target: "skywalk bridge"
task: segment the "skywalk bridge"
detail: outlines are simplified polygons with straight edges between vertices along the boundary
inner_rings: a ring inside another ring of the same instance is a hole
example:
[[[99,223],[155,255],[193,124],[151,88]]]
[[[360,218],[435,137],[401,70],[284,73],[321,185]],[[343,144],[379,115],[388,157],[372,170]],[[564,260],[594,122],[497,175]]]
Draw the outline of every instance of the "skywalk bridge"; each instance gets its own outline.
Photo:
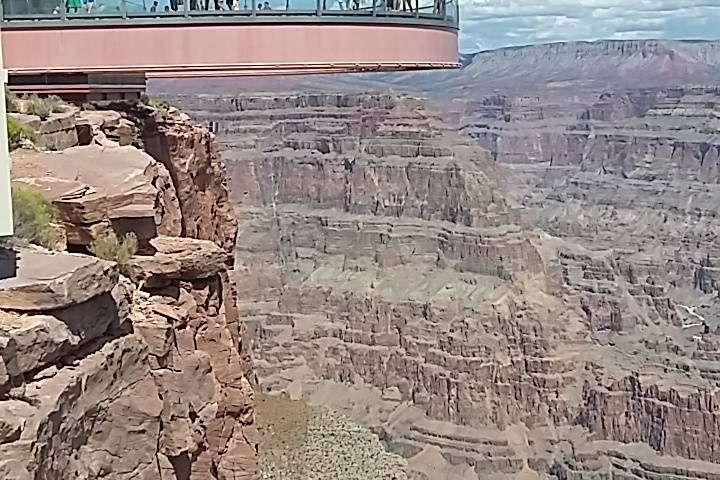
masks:
[[[155,7],[152,0],[96,0],[90,4],[85,0],[2,0],[0,18],[4,65],[11,76],[122,74],[141,74],[150,77],[159,77],[293,74],[450,68],[458,66],[458,7],[454,0],[208,0],[159,0]]]

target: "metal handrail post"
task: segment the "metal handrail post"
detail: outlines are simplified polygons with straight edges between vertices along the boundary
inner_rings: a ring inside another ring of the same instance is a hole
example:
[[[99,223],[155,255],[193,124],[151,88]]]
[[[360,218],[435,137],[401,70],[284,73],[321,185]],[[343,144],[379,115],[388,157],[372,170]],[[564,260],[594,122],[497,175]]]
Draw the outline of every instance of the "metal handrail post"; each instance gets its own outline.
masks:
[[[419,18],[419,0],[415,0],[415,17],[418,18]]]
[[[122,0],[121,3],[121,11],[122,17],[123,19],[127,19],[128,15],[127,14],[127,4],[126,0]]]
[[[316,12],[317,16],[322,16],[322,14],[321,1],[324,1],[322,0],[316,0]]]
[[[191,0],[183,0],[183,9],[184,15],[186,18],[189,17],[189,11],[190,13],[189,5],[189,1]]]
[[[256,15],[257,10],[256,7],[256,3],[254,3],[258,0],[251,0],[252,4],[251,5],[252,11],[251,9],[251,14],[254,18]]]
[[[372,16],[376,16],[377,14],[377,0],[372,0]]]

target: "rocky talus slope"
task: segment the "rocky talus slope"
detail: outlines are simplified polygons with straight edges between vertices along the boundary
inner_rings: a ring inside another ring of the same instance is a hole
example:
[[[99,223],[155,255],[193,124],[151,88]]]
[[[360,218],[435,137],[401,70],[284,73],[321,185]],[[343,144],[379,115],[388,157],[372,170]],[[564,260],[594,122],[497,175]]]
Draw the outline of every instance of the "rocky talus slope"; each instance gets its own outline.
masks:
[[[406,463],[400,456],[386,452],[377,435],[346,417],[332,412],[324,408],[310,406],[299,400],[292,400],[283,395],[261,397],[256,404],[257,421],[260,438],[261,480],[333,480],[337,479],[354,480],[374,479],[379,480],[407,480]]]
[[[18,276],[0,282],[0,478],[11,480],[122,479],[252,479],[257,471],[257,433],[254,426],[254,375],[243,324],[239,318],[230,271],[237,227],[224,184],[224,168],[212,134],[175,111],[161,112],[139,105],[116,104],[85,112],[70,108],[47,119],[19,117],[37,131],[39,144],[59,151],[16,150],[12,158],[14,182],[35,188],[54,203],[67,250],[85,253],[92,240],[110,228],[120,235],[133,231],[139,239],[139,253],[121,267],[85,254],[28,247],[20,249]]]
[[[517,145],[548,145],[566,156],[541,159],[520,148],[516,156],[501,156],[497,150],[515,137],[535,138],[524,122],[506,117],[502,97],[478,102],[494,113],[458,134],[456,127],[433,114],[417,99],[389,94],[263,96],[177,96],[174,101],[217,133],[229,169],[231,192],[241,222],[235,259],[241,311],[249,320],[258,374],[264,386],[349,412],[379,433],[391,450],[405,456],[416,478],[668,479],[713,478],[718,474],[719,414],[717,403],[718,339],[714,329],[678,291],[699,302],[698,285],[713,295],[713,252],[698,266],[681,250],[669,263],[642,227],[649,213],[631,216],[629,211],[649,198],[622,196],[619,190],[663,184],[661,160],[653,164],[659,178],[639,180],[616,166],[634,156],[614,145],[605,153],[616,165],[602,165],[582,147],[587,164],[566,160],[572,153],[571,129],[545,143],[526,141]],[[666,106],[676,94],[655,94],[628,105],[603,96],[594,110],[570,115],[581,124]],[[685,219],[681,243],[694,250],[705,214],[679,204],[665,216]],[[583,215],[583,205],[599,192],[605,192],[596,217],[606,223],[548,228],[569,214]],[[634,242],[611,234],[619,224],[634,232]],[[627,211],[616,211],[611,202],[627,201]],[[710,197],[692,193],[693,202],[708,202]],[[537,220],[564,211],[538,224],[557,236],[535,227]],[[507,171],[499,162],[524,163]],[[690,192],[713,187],[693,182]],[[588,185],[605,178],[603,191]],[[677,201],[664,189],[663,203]],[[634,147],[640,140],[630,140],[622,148]],[[556,117],[572,109],[560,106]],[[521,107],[530,116],[534,105]],[[590,133],[593,143],[604,140]]]

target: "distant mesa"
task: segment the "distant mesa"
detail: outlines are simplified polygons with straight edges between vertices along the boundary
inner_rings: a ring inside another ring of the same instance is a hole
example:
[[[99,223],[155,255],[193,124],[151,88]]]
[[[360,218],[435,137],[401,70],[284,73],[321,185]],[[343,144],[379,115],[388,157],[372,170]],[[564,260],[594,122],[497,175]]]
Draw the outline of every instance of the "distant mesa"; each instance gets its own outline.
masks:
[[[213,93],[254,92],[272,90],[335,91],[364,91],[390,88],[427,93],[467,97],[474,93],[487,93],[501,88],[505,93],[513,91],[524,92],[551,89],[595,90],[605,88],[644,88],[689,85],[710,85],[720,83],[720,41],[602,40],[594,42],[569,42],[505,48],[460,55],[460,62],[464,68],[450,71],[343,75],[303,77],[283,77],[274,79],[271,88],[261,79],[160,80],[151,82],[149,88],[156,91],[186,93],[194,92]]]

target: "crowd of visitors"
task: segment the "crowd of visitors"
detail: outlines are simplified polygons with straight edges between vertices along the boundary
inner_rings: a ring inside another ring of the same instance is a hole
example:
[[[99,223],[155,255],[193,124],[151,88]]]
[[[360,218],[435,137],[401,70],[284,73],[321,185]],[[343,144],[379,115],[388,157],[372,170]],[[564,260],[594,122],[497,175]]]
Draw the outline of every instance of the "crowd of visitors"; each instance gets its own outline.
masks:
[[[226,10],[248,10],[252,8],[252,2],[258,0],[211,0],[172,0],[153,0],[151,6],[147,7],[144,0],[126,0],[126,4],[131,7],[130,10],[140,9],[151,13],[182,11],[184,6],[183,2],[187,1],[190,10],[215,10],[219,11]],[[414,12],[414,8],[418,8],[415,0],[376,0],[376,8],[394,11]],[[330,9],[337,10],[359,10],[370,7],[362,5],[369,0],[322,0],[322,9],[327,10],[330,3]],[[66,12],[74,14],[81,12],[92,13],[95,7],[95,0],[65,0]],[[256,4],[256,11],[269,11],[273,9],[268,0]],[[433,13],[441,13],[444,6],[444,0],[433,0]],[[291,0],[275,0],[284,3],[280,9],[289,10]],[[160,1],[167,2],[161,8]],[[142,6],[136,3],[142,1]],[[115,8],[119,11],[120,7]]]
[[[187,9],[191,11],[246,11],[253,10],[261,14],[283,15],[284,11],[300,10],[306,12],[320,8],[324,10],[341,10],[401,12],[443,14],[446,12],[446,1],[453,3],[458,0],[2,0],[6,16],[16,15],[49,14],[60,16],[62,12],[72,15],[92,14],[103,15],[119,15],[123,12],[130,14],[142,13],[162,15],[167,14],[180,14]],[[447,12],[452,16],[453,10]]]
[[[163,13],[181,12],[185,9],[183,2],[188,2],[188,10],[239,10],[252,10],[254,0],[125,0],[125,4],[128,12],[142,11],[152,13]],[[66,13],[73,14],[82,13],[107,12],[106,0],[68,0],[64,0]],[[322,0],[322,10],[371,10],[373,0]],[[374,0],[377,10],[413,12],[418,8],[417,0]],[[279,10],[291,10],[291,3],[297,0],[267,0],[255,4],[255,10],[261,12],[273,10],[270,1],[276,2]],[[439,14],[444,12],[444,0],[431,0],[433,5],[424,8],[432,8],[432,13]],[[111,0],[114,5],[111,11],[121,11],[120,5],[124,0]],[[59,14],[61,7],[57,7],[53,10],[53,14]],[[101,4],[97,8],[95,3],[97,1]],[[149,1],[153,2],[149,5],[145,4]],[[425,0],[421,3],[425,3],[429,0]]]

